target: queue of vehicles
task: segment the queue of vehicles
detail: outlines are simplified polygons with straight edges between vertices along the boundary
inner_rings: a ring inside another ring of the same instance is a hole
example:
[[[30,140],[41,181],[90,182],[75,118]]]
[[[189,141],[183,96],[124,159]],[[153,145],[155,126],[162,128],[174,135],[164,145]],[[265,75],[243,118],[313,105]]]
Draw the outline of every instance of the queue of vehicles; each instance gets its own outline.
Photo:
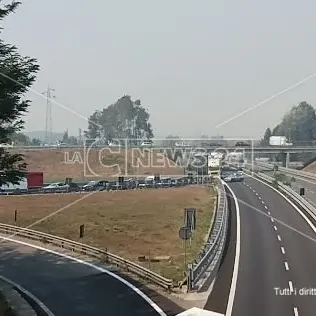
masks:
[[[200,183],[198,178],[185,176],[180,178],[162,177],[149,176],[144,179],[134,179],[132,178],[119,181],[95,180],[90,181],[84,184],[73,183],[71,179],[67,178],[65,182],[56,182],[45,185],[41,181],[41,185],[33,186],[28,186],[25,178],[18,185],[4,186],[0,189],[0,194],[5,195],[31,194],[60,193],[80,192],[103,191],[113,191],[120,190],[141,189],[156,188],[177,187],[192,184]]]
[[[229,166],[224,166],[226,167],[222,167],[220,173],[221,179],[225,181],[226,182],[243,182],[244,180],[244,174],[242,168],[231,167]]]

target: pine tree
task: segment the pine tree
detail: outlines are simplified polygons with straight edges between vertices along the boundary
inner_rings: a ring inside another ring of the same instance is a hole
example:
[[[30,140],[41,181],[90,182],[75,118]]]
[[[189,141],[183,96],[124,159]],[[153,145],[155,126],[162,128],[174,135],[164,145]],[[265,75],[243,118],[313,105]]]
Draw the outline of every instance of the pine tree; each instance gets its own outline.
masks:
[[[31,101],[23,99],[24,95],[35,80],[39,67],[35,59],[21,56],[15,46],[6,44],[0,39],[0,143],[10,143],[12,135],[22,130],[24,126],[23,114],[25,116]],[[26,165],[22,154],[10,152],[5,147],[0,147],[0,185],[11,183],[16,184],[25,176],[26,170]],[[2,5],[0,0],[0,22],[9,14],[14,12],[21,2],[14,1],[10,4]]]

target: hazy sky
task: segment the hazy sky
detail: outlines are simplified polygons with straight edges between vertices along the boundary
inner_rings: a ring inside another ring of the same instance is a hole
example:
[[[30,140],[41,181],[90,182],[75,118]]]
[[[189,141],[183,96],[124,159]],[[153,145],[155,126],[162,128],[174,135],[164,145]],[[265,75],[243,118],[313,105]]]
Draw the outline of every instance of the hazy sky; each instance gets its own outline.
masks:
[[[49,83],[55,90],[56,100],[84,116],[88,116],[92,111],[113,103],[124,94],[129,94],[134,99],[140,98],[144,106],[148,108],[156,135],[161,137],[170,133],[194,138],[203,133],[209,135],[220,134],[231,137],[259,137],[268,125],[273,127],[288,109],[304,100],[316,106],[316,78],[231,122],[215,130],[216,125],[310,75],[316,71],[315,11],[316,1],[272,0],[261,1],[165,0],[156,1],[146,0],[76,0],[30,0],[23,3],[15,14],[5,19],[3,36],[6,42],[16,44],[22,54],[38,58],[41,69],[33,89],[39,93],[43,92]],[[77,134],[79,127],[86,129],[87,121],[53,104],[53,131],[62,131],[68,128],[71,134]],[[27,122],[27,130],[45,130],[45,99],[30,91],[29,96],[33,101]]]

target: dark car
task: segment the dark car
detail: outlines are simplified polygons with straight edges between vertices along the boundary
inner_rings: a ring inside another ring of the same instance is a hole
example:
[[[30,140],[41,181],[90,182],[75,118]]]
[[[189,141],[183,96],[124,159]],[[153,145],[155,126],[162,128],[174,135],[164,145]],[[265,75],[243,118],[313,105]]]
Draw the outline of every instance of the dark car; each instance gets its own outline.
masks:
[[[170,187],[171,185],[171,178],[166,178],[168,179],[162,179],[157,183],[158,187],[163,188]]]
[[[68,186],[67,191],[68,192],[79,192],[80,190],[80,186],[76,183],[70,182],[72,183],[66,184]]]
[[[106,189],[109,182],[108,181],[101,180],[97,181],[90,181],[81,188],[85,191],[102,191]]]
[[[238,142],[234,145],[237,147],[248,147],[251,145],[245,142],[241,141],[239,142]]]
[[[128,179],[130,180],[125,180],[121,183],[118,184],[122,187],[119,189],[126,190],[135,189],[136,187],[136,182],[134,180]]]
[[[116,190],[118,189],[117,182],[115,181],[110,181],[112,182],[108,182],[107,186],[107,190],[109,191],[112,190]]]

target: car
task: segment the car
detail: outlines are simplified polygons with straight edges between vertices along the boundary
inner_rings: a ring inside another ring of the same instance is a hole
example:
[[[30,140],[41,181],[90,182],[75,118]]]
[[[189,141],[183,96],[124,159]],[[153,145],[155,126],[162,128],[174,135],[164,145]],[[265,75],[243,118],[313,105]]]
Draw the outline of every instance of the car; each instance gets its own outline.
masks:
[[[171,178],[164,178],[166,179],[161,179],[159,183],[158,181],[158,187],[170,187],[171,185]]]
[[[111,140],[113,141],[109,141],[108,146],[111,147],[121,147],[122,145],[120,141],[118,140]]]
[[[146,188],[146,181],[144,180],[139,180],[137,183],[137,188],[142,189]]]
[[[136,184],[135,180],[131,179],[127,179],[129,180],[124,180],[122,184],[121,182],[122,190],[134,189],[136,188]]]
[[[181,141],[183,142],[176,142],[175,145],[177,147],[190,147],[191,145],[189,143],[185,142]]]
[[[245,142],[241,141],[239,142],[238,142],[234,145],[237,147],[248,147],[251,145]]]
[[[55,182],[57,183],[52,183],[42,188],[44,193],[59,192],[67,192],[68,186],[64,184],[66,183],[60,182]]]
[[[109,182],[108,181],[100,180],[98,181],[90,181],[82,187],[83,191],[98,191],[96,190],[102,191],[106,189]]]
[[[67,190],[67,192],[78,192],[82,189],[80,187],[77,183],[71,182],[67,184],[65,184],[65,186]]]
[[[244,179],[244,175],[243,171],[239,170],[239,172],[238,170],[236,176],[238,180],[239,181],[243,181]]]
[[[232,176],[226,176],[222,179],[226,182],[232,182]]]
[[[146,140],[141,143],[141,147],[151,147],[152,145],[152,141],[150,140]]]

